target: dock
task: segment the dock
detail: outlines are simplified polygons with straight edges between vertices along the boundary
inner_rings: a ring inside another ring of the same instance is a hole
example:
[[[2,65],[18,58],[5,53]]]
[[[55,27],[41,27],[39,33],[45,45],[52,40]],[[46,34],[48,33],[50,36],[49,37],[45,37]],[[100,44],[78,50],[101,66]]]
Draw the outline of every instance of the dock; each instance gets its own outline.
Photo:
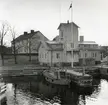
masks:
[[[33,75],[39,75],[40,74],[45,70],[50,69],[47,67],[45,67],[33,65],[16,65],[12,66],[4,66],[0,67],[0,74],[3,76],[20,76]]]

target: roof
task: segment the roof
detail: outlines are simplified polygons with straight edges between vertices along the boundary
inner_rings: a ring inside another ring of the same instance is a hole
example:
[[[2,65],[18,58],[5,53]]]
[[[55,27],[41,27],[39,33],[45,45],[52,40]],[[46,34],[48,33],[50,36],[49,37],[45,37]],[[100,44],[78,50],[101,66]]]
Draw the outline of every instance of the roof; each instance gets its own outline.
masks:
[[[83,73],[72,71],[74,70],[68,70],[70,69],[66,70],[66,72],[72,74],[72,75],[81,76],[83,75]],[[91,76],[89,74],[85,74],[84,76]]]
[[[56,44],[57,45],[62,44],[62,43],[54,41],[45,41],[49,44],[54,44],[52,45]]]
[[[39,33],[43,34],[39,31],[36,31],[32,33],[27,33],[26,35],[22,34],[24,35],[21,35],[15,39],[16,42],[20,42],[19,41],[31,38],[32,36],[38,33]],[[44,37],[47,39],[45,36]]]
[[[57,41],[57,40],[59,37],[59,35],[58,35],[52,39],[54,40],[52,41]]]
[[[79,50],[83,50],[92,51],[102,51],[102,49],[98,48],[79,48]]]
[[[58,42],[52,41],[45,41],[47,42],[41,41],[41,45],[42,43],[47,50],[59,51],[63,50],[63,44]],[[40,47],[40,46],[39,45],[39,47]]]
[[[58,29],[62,26],[64,26],[72,24],[79,28],[80,28],[78,25],[73,22],[69,23],[60,23],[60,24],[58,28]]]
[[[79,40],[79,44],[98,44],[94,41],[86,41],[80,42]]]
[[[50,50],[54,50],[58,51],[63,50],[63,44],[55,41],[46,41],[46,42],[48,46],[49,48],[50,46]]]

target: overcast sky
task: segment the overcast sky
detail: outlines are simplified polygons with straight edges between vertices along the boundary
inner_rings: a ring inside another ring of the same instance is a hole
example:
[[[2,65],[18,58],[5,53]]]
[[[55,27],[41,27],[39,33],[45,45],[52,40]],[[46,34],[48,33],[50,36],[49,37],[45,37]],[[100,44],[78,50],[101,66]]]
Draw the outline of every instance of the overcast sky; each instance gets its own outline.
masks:
[[[61,21],[62,22],[67,22],[67,20],[71,20],[71,12],[69,9],[70,3],[71,5],[71,0],[0,0],[0,20],[6,20],[13,26],[15,26],[18,34],[23,34],[24,31],[26,31],[30,32],[31,29],[38,30],[40,31],[47,37],[51,40],[57,35],[58,35],[58,31],[57,29]],[[100,45],[108,45],[108,4],[108,0],[72,0],[73,4],[73,16],[72,20],[80,27],[79,31],[79,35],[84,35],[86,41],[95,41]],[[6,42],[11,40],[11,37],[7,36],[9,37],[5,37]]]

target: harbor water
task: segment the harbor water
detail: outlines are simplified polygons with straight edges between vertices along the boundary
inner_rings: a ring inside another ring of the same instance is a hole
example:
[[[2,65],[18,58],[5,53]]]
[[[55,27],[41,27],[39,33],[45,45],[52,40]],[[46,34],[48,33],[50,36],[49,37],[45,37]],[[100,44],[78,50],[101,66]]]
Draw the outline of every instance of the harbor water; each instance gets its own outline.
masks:
[[[4,80],[7,84],[6,98],[6,102],[1,105],[104,105],[108,105],[108,81],[105,79],[94,79],[93,82],[93,86],[90,88],[85,88],[79,87],[74,84],[72,84],[69,86],[60,86],[51,84],[45,81],[43,77],[37,76],[26,76],[22,77],[12,77],[4,78]]]

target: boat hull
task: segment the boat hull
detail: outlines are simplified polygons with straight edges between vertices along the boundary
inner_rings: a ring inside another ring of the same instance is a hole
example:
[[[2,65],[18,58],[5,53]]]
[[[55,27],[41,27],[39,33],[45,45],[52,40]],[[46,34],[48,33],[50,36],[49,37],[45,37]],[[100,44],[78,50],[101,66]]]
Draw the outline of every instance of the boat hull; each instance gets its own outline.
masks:
[[[44,75],[46,81],[53,84],[60,85],[69,85],[71,81],[70,79],[64,78],[55,78],[54,76],[50,75],[51,74],[47,71],[44,71],[43,75]]]
[[[71,81],[67,80],[63,79],[65,80],[61,79],[57,80],[46,77],[45,76],[45,80],[50,83],[58,85],[69,85],[71,83],[69,82]]]

